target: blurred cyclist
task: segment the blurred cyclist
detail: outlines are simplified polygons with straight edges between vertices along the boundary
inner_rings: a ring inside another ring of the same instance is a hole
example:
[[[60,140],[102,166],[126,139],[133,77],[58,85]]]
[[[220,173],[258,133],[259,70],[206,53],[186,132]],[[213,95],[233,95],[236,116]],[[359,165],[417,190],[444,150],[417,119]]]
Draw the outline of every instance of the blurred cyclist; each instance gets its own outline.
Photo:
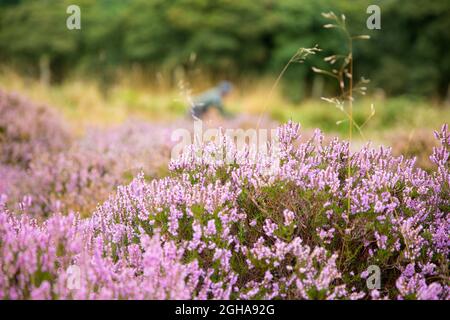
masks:
[[[227,117],[231,115],[225,111],[223,103],[223,98],[229,94],[232,89],[232,84],[227,81],[222,81],[215,87],[205,92],[194,98],[193,105],[190,111],[193,117],[199,119],[203,117],[211,108],[215,108],[219,111],[221,115]]]

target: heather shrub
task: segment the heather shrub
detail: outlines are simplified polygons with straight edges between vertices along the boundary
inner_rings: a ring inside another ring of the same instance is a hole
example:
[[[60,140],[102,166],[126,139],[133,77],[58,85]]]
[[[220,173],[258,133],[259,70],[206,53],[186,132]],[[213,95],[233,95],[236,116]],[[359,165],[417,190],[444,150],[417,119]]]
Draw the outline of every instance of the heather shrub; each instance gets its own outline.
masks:
[[[22,182],[20,192],[30,197],[31,203],[28,212],[41,217],[49,215],[53,212],[63,212],[74,211],[86,215],[93,211],[98,203],[105,200],[118,184],[124,182],[123,173],[120,166],[120,159],[81,149],[73,149],[64,153],[50,154],[43,154],[31,162],[28,179]]]
[[[62,123],[60,118],[56,115],[54,111],[42,105],[37,105],[14,93],[8,93],[0,89],[0,163],[19,165],[26,168],[34,156],[38,155],[42,152],[56,152],[65,149],[70,142],[71,139],[67,129]]]
[[[171,136],[171,131],[179,125],[187,126],[189,124],[181,123],[152,123],[131,119],[123,124],[106,129],[101,129],[91,128],[79,143],[80,148],[88,150],[108,157],[115,158],[120,161],[123,172],[128,170],[131,177],[135,176],[141,170],[149,177],[158,177],[164,175],[167,171],[166,169],[172,145]]]
[[[161,126],[138,122],[129,122],[112,128],[101,130],[90,129],[85,136],[78,140],[73,142],[72,147],[62,152],[43,152],[31,159],[27,169],[20,169],[15,172],[9,167],[0,168],[0,177],[4,175],[5,183],[0,183],[0,191],[8,196],[8,205],[14,207],[26,196],[30,202],[27,213],[42,217],[47,216],[54,212],[67,213],[71,211],[79,212],[83,216],[88,215],[94,211],[97,205],[107,199],[108,195],[119,185],[128,183],[141,170],[149,177],[159,176],[165,171],[161,169],[167,163],[170,153],[170,135],[167,139],[168,128]],[[21,179],[13,179],[20,173]]]
[[[348,142],[336,139],[326,142],[319,131],[305,141],[301,137],[299,124],[289,123],[277,129],[278,144],[276,153],[257,153],[253,159],[247,148],[239,149],[225,136],[215,141],[192,145],[178,158],[170,160],[168,177],[146,180],[141,173],[127,185],[122,186],[88,218],[82,219],[72,212],[65,216],[56,213],[41,222],[29,216],[35,212],[33,196],[19,200],[18,212],[8,209],[6,195],[0,197],[0,293],[2,298],[19,299],[273,299],[450,299],[448,266],[450,219],[450,138],[447,126],[435,133],[440,145],[434,148],[430,158],[436,169],[427,172],[415,165],[415,159],[393,156],[389,147],[373,148],[368,144],[355,153],[350,151]],[[123,174],[121,163],[123,153],[119,143],[130,144],[130,135],[112,140],[118,143],[103,145],[93,139],[80,144],[77,156],[66,154],[67,159],[41,157],[42,165],[39,170],[32,162],[30,169],[44,198],[52,194],[65,195],[66,204],[73,195],[74,202],[95,199],[100,189],[109,190],[120,181],[109,179]],[[381,289],[368,289],[365,279],[372,264],[381,269]],[[81,272],[76,288],[70,287],[73,275],[71,265]],[[59,212],[60,207],[50,207],[45,212]],[[145,141],[134,145],[145,149]],[[273,166],[274,160],[279,160],[279,166]]]
[[[197,262],[206,276],[202,282],[211,290],[205,298],[302,298],[319,299],[356,298],[449,299],[448,273],[449,233],[449,135],[446,125],[437,136],[441,142],[441,147],[434,149],[431,159],[438,166],[436,171],[428,173],[414,165],[414,160],[394,157],[389,149],[382,147],[374,149],[368,145],[354,153],[349,153],[349,144],[336,139],[325,145],[319,132],[307,142],[295,147],[294,143],[299,137],[299,126],[291,123],[279,128],[281,163],[278,171],[268,171],[270,159],[249,160],[248,153],[231,149],[227,142],[193,147],[180,158],[170,163],[172,176],[146,183],[141,175],[127,187],[123,187],[94,214],[93,218],[101,227],[98,231],[115,244],[125,244],[146,234],[159,233],[163,241],[176,241],[180,247],[185,248],[184,262]],[[378,265],[382,271],[381,290],[368,290],[364,279],[369,265]],[[232,164],[214,156],[225,151],[233,155]],[[351,178],[346,175],[348,160],[351,164]],[[347,200],[349,193],[351,198],[351,210],[347,211]]]
[[[0,164],[0,195],[3,194],[8,195],[13,191],[11,186],[19,185],[22,180],[26,179],[26,172],[21,167],[9,165]]]
[[[73,140],[72,145],[65,150],[43,150],[28,160],[26,169],[19,165],[12,165],[4,164],[0,165],[0,194],[7,194],[9,207],[16,207],[26,196],[29,203],[27,212],[38,217],[44,217],[49,215],[53,212],[67,213],[71,211],[79,212],[82,216],[90,215],[97,205],[107,199],[108,195],[119,185],[128,183],[142,170],[148,178],[160,177],[167,174],[167,164],[169,160],[171,148],[175,142],[171,140],[171,133],[174,128],[181,127],[191,130],[192,121],[180,121],[169,125],[162,123],[149,123],[133,120],[105,129],[89,128],[85,135],[77,140]],[[224,123],[228,127],[237,127],[244,122],[253,123],[256,119],[249,117],[240,117]]]
[[[429,156],[432,152],[433,148],[439,145],[430,130],[422,129],[417,129],[409,133],[402,131],[396,131],[388,135],[386,139],[388,141],[392,141],[392,151],[394,155],[402,155],[409,158],[416,157],[416,165],[426,170],[432,170],[435,168],[435,164],[431,161]]]
[[[136,241],[117,250],[112,243],[105,242],[100,234],[94,233],[92,221],[84,220],[73,214],[67,216],[55,215],[41,224],[26,215],[16,215],[7,211],[4,206],[0,204],[0,299],[185,299],[190,298],[197,283],[199,271],[195,263],[181,264],[180,260],[183,251],[172,242],[161,243],[158,236],[150,237],[144,235]],[[72,270],[79,270],[79,274],[74,274]],[[71,279],[74,275],[79,275],[79,278]]]

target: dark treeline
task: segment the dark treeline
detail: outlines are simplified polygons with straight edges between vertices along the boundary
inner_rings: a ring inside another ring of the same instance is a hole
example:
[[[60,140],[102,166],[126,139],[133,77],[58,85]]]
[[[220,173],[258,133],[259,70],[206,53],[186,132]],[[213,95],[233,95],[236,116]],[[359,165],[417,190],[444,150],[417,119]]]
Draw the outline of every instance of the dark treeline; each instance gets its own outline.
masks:
[[[383,88],[388,95],[408,94],[442,99],[448,96],[450,71],[450,2],[445,0],[410,1],[402,0],[235,0],[70,0],[0,0],[0,56],[2,64],[38,77],[46,77],[56,82],[74,74],[79,74],[110,79],[116,70],[138,67],[150,74],[162,73],[171,74],[180,68],[189,75],[190,70],[199,70],[212,77],[235,79],[245,76],[276,75],[299,47],[310,47],[317,44],[324,49],[320,56],[313,57],[307,64],[320,66],[325,55],[342,51],[346,48],[338,31],[323,29],[324,20],[320,13],[332,10],[337,13],[345,13],[351,32],[358,34],[370,34],[371,40],[358,43],[355,49],[356,73],[370,77],[374,86]],[[290,92],[293,98],[311,94],[317,77],[308,67],[294,65],[286,74],[285,84],[296,84]],[[66,7],[75,3],[81,7],[81,30],[67,30],[66,25]],[[372,3],[381,7],[381,30],[366,29],[367,8]]]

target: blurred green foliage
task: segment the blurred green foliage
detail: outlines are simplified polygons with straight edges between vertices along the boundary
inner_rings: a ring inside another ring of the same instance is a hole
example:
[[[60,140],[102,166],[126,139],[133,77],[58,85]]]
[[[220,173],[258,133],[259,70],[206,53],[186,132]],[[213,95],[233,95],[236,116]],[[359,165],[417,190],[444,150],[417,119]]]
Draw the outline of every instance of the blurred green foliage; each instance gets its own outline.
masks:
[[[0,0],[0,56],[2,63],[38,75],[47,64],[54,82],[76,73],[101,76],[107,79],[116,70],[138,66],[149,73],[164,72],[170,74],[180,67],[189,75],[190,70],[199,70],[214,77],[234,79],[244,76],[276,75],[299,47],[310,47],[317,44],[324,49],[323,55],[314,57],[307,65],[321,65],[323,56],[345,50],[339,31],[322,29],[325,22],[319,13],[332,10],[346,15],[351,31],[356,34],[369,34],[373,39],[358,44],[355,50],[356,76],[366,75],[373,80],[372,85],[383,88],[388,95],[404,94],[444,98],[449,94],[450,56],[448,52],[450,40],[450,2],[445,0],[411,1],[389,0],[378,1],[368,0],[258,0],[127,0]],[[294,65],[287,72],[284,80],[286,92],[294,99],[312,94],[318,78],[307,67]],[[81,7],[81,30],[66,30],[67,8],[72,3]],[[381,30],[366,29],[367,8],[371,3],[381,6]],[[334,90],[325,80],[324,90]]]

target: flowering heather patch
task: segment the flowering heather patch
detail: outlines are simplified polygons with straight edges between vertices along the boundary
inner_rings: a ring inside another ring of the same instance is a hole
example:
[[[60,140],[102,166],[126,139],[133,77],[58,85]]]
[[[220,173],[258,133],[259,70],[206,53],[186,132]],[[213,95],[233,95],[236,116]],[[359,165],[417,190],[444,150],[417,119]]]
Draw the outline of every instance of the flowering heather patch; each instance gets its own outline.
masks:
[[[123,124],[106,129],[101,130],[94,128],[90,129],[79,143],[79,147],[84,150],[93,151],[100,155],[116,159],[120,159],[122,170],[128,170],[135,176],[141,169],[149,177],[159,176],[163,167],[167,167],[167,163],[170,156],[170,151],[173,144],[171,140],[171,134],[172,130],[180,125],[186,125],[188,124],[174,123],[167,124],[163,123],[152,123],[135,120],[129,120]]]
[[[83,137],[77,139],[68,137],[64,124],[60,125],[60,119],[54,115],[52,110],[42,106],[37,106],[15,94],[0,92],[0,109],[2,116],[0,120],[0,147],[4,153],[0,163],[0,194],[8,195],[8,207],[16,209],[23,199],[30,203],[27,212],[37,217],[45,217],[54,212],[66,213],[70,211],[79,212],[82,216],[90,215],[97,205],[107,199],[108,195],[119,185],[129,183],[134,176],[142,170],[150,178],[162,176],[167,173],[167,163],[170,157],[170,152],[175,142],[170,139],[173,129],[183,127],[191,131],[192,121],[187,120],[169,123],[150,123],[134,120],[106,129],[90,128]],[[245,122],[249,124],[256,121],[253,117],[241,117],[225,122],[226,127],[236,127]]]
[[[42,152],[56,152],[65,149],[70,142],[71,138],[66,127],[60,123],[62,123],[61,119],[48,107],[41,105],[37,105],[18,95],[13,93],[8,93],[0,89],[0,163],[19,165],[26,168],[34,156],[38,155]]]
[[[325,145],[320,131],[305,143],[296,143],[301,138],[298,124],[289,123],[278,128],[280,147],[280,164],[277,170],[268,170],[270,159],[262,157],[256,161],[250,160],[246,150],[234,150],[226,139],[215,144],[195,145],[181,157],[170,162],[170,176],[148,182],[139,174],[128,186],[122,186],[86,220],[72,215],[65,217],[54,215],[40,225],[25,215],[17,216],[3,208],[0,214],[0,294],[8,298],[114,298],[281,299],[450,299],[448,260],[450,244],[450,136],[446,125],[436,135],[441,144],[433,150],[431,157],[437,168],[430,173],[416,167],[413,160],[393,156],[388,148],[373,149],[368,145],[350,154],[349,144],[336,139]],[[376,264],[381,270],[381,289],[370,289],[366,286],[367,268]],[[82,275],[78,289],[67,289],[68,265],[78,265]],[[233,158],[232,162],[222,160],[216,156],[225,153]],[[349,160],[351,176],[346,178]],[[349,195],[351,206],[348,212],[347,203]],[[26,200],[21,206],[26,213]]]
[[[27,141],[25,147],[21,140],[18,147],[10,134],[1,146],[6,150],[15,150],[19,154],[26,155],[26,162],[17,158],[13,161],[11,157],[4,163],[0,163],[0,194],[8,194],[8,205],[13,207],[25,197],[30,204],[28,208],[28,213],[38,216],[47,216],[53,212],[60,212],[77,211],[84,215],[91,213],[99,203],[103,202],[118,185],[127,183],[142,169],[147,176],[151,177],[160,175],[161,168],[166,165],[170,155],[170,128],[141,122],[130,122],[119,126],[103,130],[90,130],[85,136],[78,140],[72,139],[71,144],[64,149],[50,147],[46,148],[39,147],[40,142],[35,140]],[[25,104],[15,104],[9,100],[4,103],[5,107],[9,103],[8,110],[17,115],[8,128],[14,127],[14,123],[23,125],[26,129],[25,123],[28,119],[21,120],[22,108],[26,108]],[[29,147],[35,151],[19,153]],[[49,126],[53,123],[47,122],[41,126]],[[19,102],[26,100],[17,98]],[[10,97],[15,95],[4,95]]]
[[[11,190],[11,186],[20,184],[21,180],[26,179],[26,173],[24,169],[18,166],[6,165],[0,164],[0,194],[8,194]]]
[[[410,133],[399,130],[387,135],[385,141],[392,141],[392,150],[394,155],[403,155],[407,157],[417,157],[416,165],[426,170],[431,170],[435,169],[435,164],[430,160],[429,156],[433,150],[438,144],[431,131],[426,129],[416,129]]]
[[[47,215],[53,212],[77,211],[85,215],[89,214],[114,191],[117,186],[128,182],[141,170],[149,177],[159,175],[158,171],[168,160],[170,149],[164,134],[168,129],[162,130],[162,127],[145,123],[126,123],[119,126],[105,130],[90,130],[85,137],[75,142],[71,149],[65,152],[42,154],[31,162],[28,179],[19,186],[19,194],[31,196],[32,202],[29,211],[37,215]]]
[[[197,264],[181,264],[180,259],[183,251],[177,248],[173,242],[161,243],[158,236],[150,237],[144,235],[128,246],[123,246],[119,253],[113,243],[106,242],[101,235],[96,234],[90,220],[81,220],[74,214],[66,216],[55,215],[40,225],[34,220],[25,215],[18,216],[11,214],[3,208],[0,212],[0,295],[0,299],[118,299],[122,298],[133,299],[186,299],[191,297],[200,273]],[[72,274],[70,267],[76,265],[79,271],[79,278],[74,280],[70,288]]]

